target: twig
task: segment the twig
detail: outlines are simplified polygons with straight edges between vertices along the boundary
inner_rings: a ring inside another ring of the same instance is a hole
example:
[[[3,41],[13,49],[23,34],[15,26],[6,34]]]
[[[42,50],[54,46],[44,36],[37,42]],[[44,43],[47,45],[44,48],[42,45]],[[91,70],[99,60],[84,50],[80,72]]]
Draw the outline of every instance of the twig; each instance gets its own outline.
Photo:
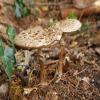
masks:
[[[55,60],[47,62],[46,61],[46,66],[54,64],[59,62],[59,60]]]
[[[87,70],[89,68],[87,67],[81,71],[75,75],[75,76],[80,74]]]

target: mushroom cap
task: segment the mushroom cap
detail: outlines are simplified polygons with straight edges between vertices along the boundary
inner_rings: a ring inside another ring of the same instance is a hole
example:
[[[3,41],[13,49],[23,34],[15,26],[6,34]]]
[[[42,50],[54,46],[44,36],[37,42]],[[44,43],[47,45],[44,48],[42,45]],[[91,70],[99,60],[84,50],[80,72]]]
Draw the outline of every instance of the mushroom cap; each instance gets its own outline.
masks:
[[[54,28],[49,28],[45,29],[46,34],[45,35],[47,44],[52,44],[53,42],[53,44],[57,42],[61,39],[62,35],[62,31],[59,30]]]
[[[32,49],[33,48],[38,48],[44,46],[46,46],[51,44],[55,41],[57,40],[58,41],[61,39],[62,33],[61,31],[50,29],[44,29],[40,26],[35,26],[34,28],[30,28],[26,30],[23,31],[17,35],[16,36],[14,42],[16,43],[14,44],[20,47]]]
[[[61,21],[56,23],[55,28],[57,28],[63,32],[73,32],[78,30],[81,26],[81,22],[79,20],[75,19],[65,19],[67,20],[63,20]]]

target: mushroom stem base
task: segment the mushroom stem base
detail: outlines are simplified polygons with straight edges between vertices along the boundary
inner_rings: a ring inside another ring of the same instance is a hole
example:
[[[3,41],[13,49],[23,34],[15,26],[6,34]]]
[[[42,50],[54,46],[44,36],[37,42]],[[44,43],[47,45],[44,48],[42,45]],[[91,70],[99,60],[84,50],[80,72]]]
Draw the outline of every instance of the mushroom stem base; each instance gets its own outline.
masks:
[[[46,82],[46,73],[45,66],[43,62],[44,61],[40,61],[40,72],[41,70],[40,75],[40,83],[43,87],[44,86],[49,84]]]

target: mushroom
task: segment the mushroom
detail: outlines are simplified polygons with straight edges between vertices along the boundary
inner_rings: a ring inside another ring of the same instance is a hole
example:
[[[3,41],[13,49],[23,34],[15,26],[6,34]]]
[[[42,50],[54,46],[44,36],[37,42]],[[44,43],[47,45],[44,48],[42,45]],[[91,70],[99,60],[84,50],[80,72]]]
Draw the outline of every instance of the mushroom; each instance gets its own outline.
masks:
[[[81,26],[81,22],[79,20],[75,19],[65,19],[67,20],[63,20],[61,21],[56,23],[55,28],[57,28],[63,32],[67,33],[65,32],[69,33],[67,32],[73,32],[78,30]]]
[[[37,26],[33,28],[28,28],[28,29],[21,32],[17,35],[16,36],[14,42],[16,43],[14,44],[20,47],[27,48],[36,48],[42,45],[42,42],[44,45],[45,40],[41,38],[42,39],[38,38],[41,37],[41,36],[44,32],[43,28],[39,26]],[[40,44],[40,42],[41,42],[41,43]]]
[[[61,37],[63,36],[62,34],[67,32],[71,32],[76,31],[81,27],[81,24],[79,20],[75,19],[67,19],[56,23],[55,27],[51,28],[44,28],[44,29],[40,26],[35,26],[34,28],[30,28],[24,31],[23,31],[15,37],[15,41],[14,41],[17,46],[23,47],[28,49],[32,49],[36,48],[36,49],[40,50],[41,47],[45,47],[53,45],[59,41],[60,41],[61,47],[61,51],[59,56],[60,56],[59,64],[57,72],[59,76],[61,76],[63,72],[62,70],[63,68],[64,52],[65,54],[64,50],[64,46],[63,46]],[[41,61],[40,59],[41,80],[41,85],[45,85],[47,84],[46,82],[46,78],[45,74],[46,72],[44,67],[46,66]]]
[[[53,42],[59,41],[61,39],[62,33],[62,32],[56,29],[55,30],[50,28],[46,29],[44,29],[40,26],[35,26],[34,28],[30,28],[26,30],[23,31],[16,36],[14,41],[17,46],[29,49],[39,48],[51,45],[52,43],[55,44]]]
[[[81,22],[79,20],[75,19],[65,19],[67,20],[63,20],[61,21],[56,23],[55,28],[56,28],[61,31],[62,31],[63,35],[62,33],[62,38],[60,42],[61,47],[61,51],[59,57],[60,58],[59,62],[59,66],[57,72],[59,76],[61,76],[63,72],[63,67],[64,53],[64,46],[63,42],[64,44],[63,40],[63,36],[67,33],[69,33],[79,30],[81,26]]]
[[[24,31],[23,31],[17,35],[16,36],[14,41],[16,46],[23,47],[29,49],[38,49],[38,53],[39,55],[39,51],[41,50],[41,47],[45,47],[50,46],[55,44],[61,39],[62,35],[62,31],[60,31],[57,29],[50,28],[44,29],[40,26],[35,26],[34,28],[30,28]],[[41,75],[40,73],[41,76],[40,81],[41,81],[41,85],[47,85],[46,78],[46,74],[45,76],[46,71],[45,70],[45,66],[42,60],[39,58],[40,66]]]

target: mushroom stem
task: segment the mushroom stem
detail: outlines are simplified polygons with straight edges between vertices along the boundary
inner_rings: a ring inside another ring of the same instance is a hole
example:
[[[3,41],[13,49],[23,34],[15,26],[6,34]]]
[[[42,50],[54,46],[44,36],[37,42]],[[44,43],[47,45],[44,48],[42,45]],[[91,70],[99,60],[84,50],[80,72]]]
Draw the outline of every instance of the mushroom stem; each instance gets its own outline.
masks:
[[[40,84],[43,86],[47,85],[46,78],[46,70],[45,69],[46,67],[44,63],[43,59],[41,59],[40,55],[41,51],[41,47],[40,49],[38,48],[37,50],[39,51],[37,51],[39,59],[40,71]]]
[[[63,60],[64,62],[65,49],[63,44],[61,42],[61,46],[59,56],[59,65],[57,70],[57,74],[60,76],[61,76],[63,72],[63,67],[64,65]]]
[[[40,69],[41,73],[40,71],[40,77],[41,85],[47,85],[46,78],[46,73],[45,66],[42,60],[40,60]]]

